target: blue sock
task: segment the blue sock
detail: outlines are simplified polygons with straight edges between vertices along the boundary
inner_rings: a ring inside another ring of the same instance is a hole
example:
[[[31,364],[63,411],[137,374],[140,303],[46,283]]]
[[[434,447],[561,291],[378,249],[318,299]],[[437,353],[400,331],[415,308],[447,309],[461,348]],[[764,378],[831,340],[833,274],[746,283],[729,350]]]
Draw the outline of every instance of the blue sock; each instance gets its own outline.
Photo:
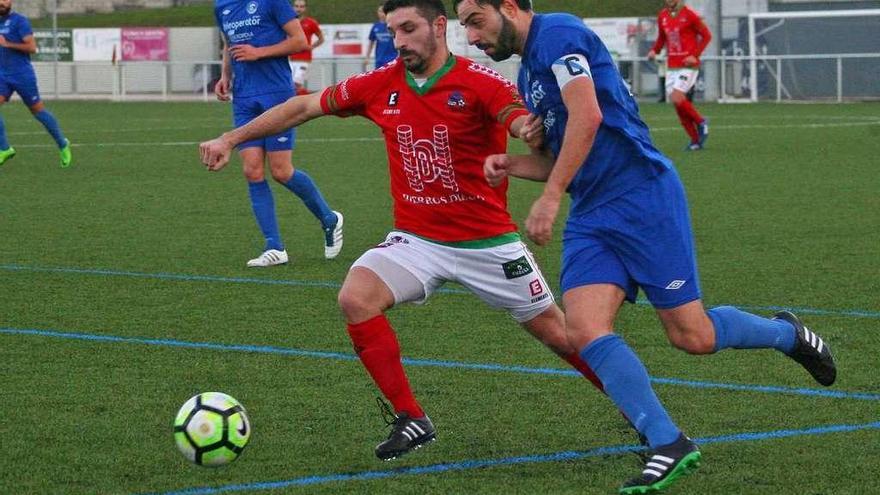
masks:
[[[0,150],[7,150],[10,146],[7,139],[5,127],[5,122],[0,115]]]
[[[267,181],[264,180],[260,182],[248,182],[249,191],[253,212],[266,241],[265,250],[273,249],[278,250],[284,250],[283,244],[280,239],[275,210],[274,201],[271,190]]]
[[[56,119],[49,111],[45,109],[33,115],[42,124],[54,139],[59,148],[63,148],[67,143],[66,139],[63,134]]]
[[[707,314],[713,322],[716,336],[715,352],[728,348],[745,349],[773,348],[787,354],[793,350],[796,342],[796,334],[792,325],[782,320],[773,320],[757,316],[737,309],[731,306],[722,306],[708,310]]]
[[[646,436],[652,449],[676,442],[681,433],[659,401],[651,386],[647,370],[632,350],[621,337],[615,334],[609,334],[595,340],[579,352],[580,356],[593,370],[603,383],[606,393],[637,429],[641,433]]]
[[[337,220],[336,216],[329,207],[314,182],[309,175],[302,171],[297,169],[289,180],[284,186],[297,195],[311,212],[321,223],[324,229],[335,227]]]

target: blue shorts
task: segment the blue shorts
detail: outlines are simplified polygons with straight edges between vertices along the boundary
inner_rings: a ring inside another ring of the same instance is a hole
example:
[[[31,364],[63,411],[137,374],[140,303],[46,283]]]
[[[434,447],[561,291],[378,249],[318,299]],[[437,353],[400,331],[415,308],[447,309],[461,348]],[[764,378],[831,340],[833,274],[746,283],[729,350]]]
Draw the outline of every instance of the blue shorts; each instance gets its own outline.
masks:
[[[37,79],[33,70],[22,72],[14,74],[4,75],[0,75],[0,96],[4,97],[7,102],[13,92],[18,93],[26,105],[30,107],[41,101],[41,99],[37,85]]]
[[[233,115],[235,128],[241,127],[253,120],[266,111],[284,102],[295,95],[292,90],[288,92],[279,92],[250,97],[239,97],[233,99]],[[268,152],[279,151],[288,151],[293,149],[295,138],[295,129],[289,129],[284,132],[259,139],[244,142],[238,146],[239,150],[251,147],[259,147]]]
[[[648,180],[621,196],[599,206],[584,215],[568,218],[563,237],[563,251],[561,286],[563,292],[586,285],[605,283],[617,285],[624,290],[628,301],[634,302],[640,287],[654,307],[661,309],[673,308],[700,298],[699,280],[687,202],[683,186],[675,170],[671,169]]]

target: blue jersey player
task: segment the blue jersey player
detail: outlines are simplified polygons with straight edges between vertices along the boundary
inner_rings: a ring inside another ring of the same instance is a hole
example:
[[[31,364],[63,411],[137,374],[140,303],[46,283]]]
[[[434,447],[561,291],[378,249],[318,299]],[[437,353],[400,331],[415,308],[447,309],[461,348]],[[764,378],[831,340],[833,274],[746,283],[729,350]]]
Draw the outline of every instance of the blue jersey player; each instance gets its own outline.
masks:
[[[72,161],[72,155],[69,142],[64,136],[54,115],[46,109],[40,97],[35,73],[29,55],[36,52],[36,44],[31,26],[27,18],[22,15],[12,11],[12,0],[0,0],[0,105],[8,101],[13,92],[17,93],[28,107],[33,115],[46,129],[52,136],[60,150],[60,162],[62,167],[69,167]],[[16,152],[8,143],[4,121],[0,115],[0,165],[15,156]]]
[[[611,331],[622,302],[634,300],[640,288],[654,306],[672,345],[692,354],[709,354],[728,348],[774,348],[800,362],[821,385],[832,385],[837,373],[828,344],[805,327],[794,314],[783,310],[770,320],[727,306],[705,310],[702,304],[687,202],[682,184],[671,162],[654,147],[635,103],[604,44],[579,18],[566,14],[535,15],[528,0],[454,0],[454,4],[469,41],[498,62],[518,53],[523,59],[517,83],[529,110],[542,119],[546,154],[536,151],[524,156],[496,155],[487,158],[484,169],[491,184],[509,175],[547,182],[541,196],[534,203],[525,224],[527,235],[540,245],[549,241],[562,196],[567,190],[572,200],[563,238],[563,262],[561,280],[569,340],[602,381],[606,392],[652,448],[642,473],[621,486],[620,493],[644,493],[662,489],[699,465],[701,455],[696,445],[679,431],[651,388],[647,370],[626,342]]]
[[[245,125],[265,111],[294,96],[291,70],[286,58],[289,54],[308,48],[308,43],[295,13],[288,0],[216,0],[214,13],[223,38],[222,70],[221,77],[215,87],[215,93],[222,102],[232,100],[234,125],[238,127]],[[303,170],[294,170],[291,160],[296,131],[290,130],[258,140],[242,143],[238,148],[249,189],[253,212],[265,239],[264,253],[246,264],[250,267],[263,267],[288,263],[288,256],[279,234],[273,196],[264,174],[264,162],[268,161],[272,177],[300,198],[314,216],[321,222],[325,240],[324,254],[327,259],[336,257],[341,250],[343,218],[341,214],[330,209],[312,179]]]
[[[375,47],[375,68],[379,68],[397,58],[398,52],[394,45],[394,41],[392,36],[388,29],[386,18],[383,7],[384,4],[380,3],[377,10],[378,21],[373,24],[368,37],[369,43],[367,50],[367,56],[371,55]],[[364,69],[366,70],[366,61]]]

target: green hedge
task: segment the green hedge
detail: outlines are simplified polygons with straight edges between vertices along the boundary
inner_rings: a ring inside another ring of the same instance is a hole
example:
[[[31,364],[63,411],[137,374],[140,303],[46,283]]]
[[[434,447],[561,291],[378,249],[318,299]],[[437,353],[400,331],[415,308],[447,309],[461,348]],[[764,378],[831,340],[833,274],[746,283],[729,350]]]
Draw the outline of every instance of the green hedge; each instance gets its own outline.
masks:
[[[122,10],[107,14],[69,15],[58,17],[59,27],[71,28],[80,27],[151,26],[185,27],[190,26],[214,26],[214,19],[212,13],[212,1],[206,4],[159,9]],[[662,0],[533,0],[536,10],[540,12],[567,11],[582,17],[606,17],[653,16],[662,6]],[[371,22],[375,20],[375,10],[380,1],[362,0],[311,0],[310,13],[324,23],[354,23]],[[32,20],[35,27],[51,27],[52,22],[50,17]]]

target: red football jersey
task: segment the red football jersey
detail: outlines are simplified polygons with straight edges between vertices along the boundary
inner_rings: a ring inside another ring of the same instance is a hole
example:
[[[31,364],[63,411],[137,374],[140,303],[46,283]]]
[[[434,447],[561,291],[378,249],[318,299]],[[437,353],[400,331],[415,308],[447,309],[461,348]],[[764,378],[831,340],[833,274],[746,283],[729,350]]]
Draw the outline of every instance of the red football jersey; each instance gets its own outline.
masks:
[[[380,126],[385,139],[388,157],[395,228],[437,241],[455,242],[485,239],[516,231],[516,227],[507,209],[507,183],[495,188],[489,186],[482,170],[486,155],[506,153],[508,130],[515,118],[527,114],[515,86],[494,71],[466,58],[451,55],[446,65],[419,87],[399,59],[371,72],[355,75],[323,91],[321,102],[324,113],[342,116],[362,115]]]
[[[694,56],[699,58],[711,39],[711,34],[708,28],[698,14],[687,6],[683,6],[677,14],[673,15],[668,8],[663,8],[658,17],[658,37],[652,49],[657,54],[666,44],[668,61],[667,66],[674,69],[687,67],[684,63],[684,59],[688,56]]]
[[[289,59],[304,62],[312,62],[312,51],[311,47],[313,36],[316,36],[321,30],[317,21],[311,17],[304,17],[299,19],[310,48],[293,54],[289,56]]]

